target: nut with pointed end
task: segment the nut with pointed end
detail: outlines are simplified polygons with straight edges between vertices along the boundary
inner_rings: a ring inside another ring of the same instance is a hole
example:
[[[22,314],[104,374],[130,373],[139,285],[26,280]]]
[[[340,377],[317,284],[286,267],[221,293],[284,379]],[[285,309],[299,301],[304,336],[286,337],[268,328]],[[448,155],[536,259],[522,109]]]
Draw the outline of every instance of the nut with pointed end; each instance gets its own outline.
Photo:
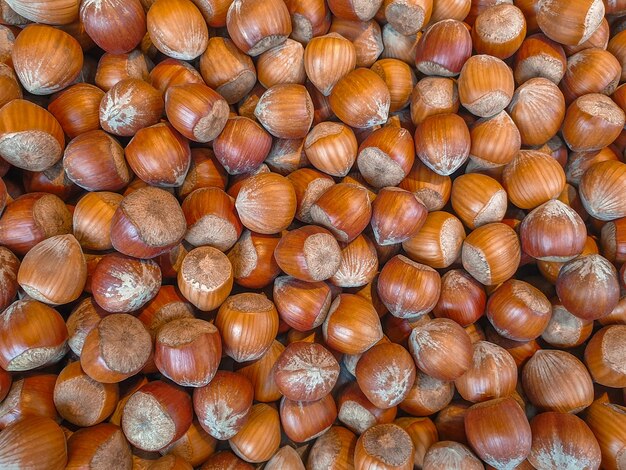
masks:
[[[303,85],[306,79],[306,74],[304,66],[304,48],[302,44],[292,39],[288,39],[284,42],[260,55],[256,65],[260,84],[266,88],[270,88],[279,84],[298,84]]]
[[[522,221],[520,228],[521,247],[526,254],[540,260],[562,262],[567,261],[581,254],[584,248],[587,238],[587,232],[583,221],[575,210],[558,200],[553,199],[532,210]]]
[[[86,32],[97,45],[107,52],[117,54],[130,52],[140,43],[146,33],[146,16],[140,0],[133,0],[129,1],[123,0],[81,1],[80,16]]]
[[[530,425],[533,436],[531,451],[527,461],[535,467],[540,467],[549,470],[555,470],[562,469],[564,461],[575,468],[599,468],[601,461],[601,454],[600,447],[593,433],[583,420],[572,414],[553,412],[547,412],[538,415],[531,420]]]
[[[437,22],[427,29],[415,48],[415,61],[417,70],[426,75],[442,77],[452,77],[459,74],[465,62],[472,56],[472,40],[468,28],[459,20],[448,18]]]
[[[478,173],[470,173],[457,177],[454,181],[451,194],[451,204],[458,217],[471,229],[493,222],[499,222],[504,218],[508,204],[506,191],[494,178]]]
[[[304,65],[307,77],[320,92],[325,96],[329,96],[333,88],[340,79],[356,67],[356,51],[354,46],[351,41],[336,33],[331,33],[326,35],[312,38],[307,45],[304,54]]]
[[[361,390],[374,405],[382,409],[386,409],[396,406],[406,398],[415,380],[416,372],[415,365],[409,352],[402,346],[392,343],[382,343],[374,346],[363,354],[357,364],[355,372],[357,381]]]
[[[329,467],[334,468],[341,468],[345,466],[345,462],[352,462],[357,438],[352,432],[345,428],[340,426],[333,426],[316,440],[312,446],[307,461],[307,468],[314,470],[327,470]]]
[[[510,279],[498,287],[491,295],[487,304],[486,313],[487,317],[500,336],[516,341],[529,341],[540,336],[547,326],[551,318],[552,310],[550,303],[544,294],[539,290],[526,282],[514,279]]]
[[[465,330],[452,320],[440,318],[429,321],[413,329],[409,338],[409,349],[419,369],[425,373],[437,379],[449,381],[456,380],[468,371],[472,364],[472,343],[469,336]]]
[[[504,165],[511,163],[518,153],[521,146],[520,132],[514,122],[506,111],[501,111],[493,116],[477,120],[471,127],[470,136],[471,136],[470,163],[477,169],[483,169],[488,170],[494,168],[496,169]],[[468,172],[471,167],[468,165]]]
[[[333,396],[329,394],[318,400],[302,402],[290,400],[286,397],[282,398],[280,404],[280,416],[283,429],[288,438],[297,443],[310,441],[323,433],[332,426],[337,417],[337,411],[335,402]]]
[[[80,358],[82,369],[93,379],[102,383],[117,383],[138,373],[147,363],[152,351],[152,340],[149,333],[141,322],[133,316],[126,314],[114,314],[104,317],[96,327],[85,338]]]
[[[241,286],[249,288],[258,289],[269,285],[280,273],[280,269],[277,264],[274,255],[274,251],[280,239],[280,235],[264,235],[244,230],[243,234],[228,254],[228,258],[232,265],[232,269],[235,281]]]
[[[196,246],[212,246],[224,252],[231,248],[238,240],[242,231],[242,226],[235,211],[233,199],[219,188],[209,187],[196,189],[183,201],[182,209],[187,221],[187,232],[184,239]]]
[[[370,224],[377,244],[385,246],[404,242],[418,233],[424,224],[428,213],[426,206],[414,193],[395,187],[387,187],[380,190],[372,205],[372,216]]]
[[[230,175],[235,175],[253,172],[259,168],[270,152],[272,141],[271,136],[257,123],[246,117],[237,116],[228,120],[219,136],[213,141],[213,148],[217,159]]]
[[[104,130],[118,136],[133,136],[138,130],[155,124],[159,121],[164,109],[164,103],[161,93],[144,80],[137,78],[128,78],[118,82],[107,91],[100,104],[99,114],[100,124]]]
[[[274,380],[284,396],[291,400],[298,401],[316,401],[327,395],[333,388],[339,375],[339,365],[333,355],[326,348],[316,343],[296,342],[288,345],[278,358],[273,367]]]
[[[131,470],[133,466],[133,460],[130,446],[119,426],[107,422],[93,427],[78,430],[71,435],[67,444],[68,460],[66,470],[78,470],[85,467],[95,470],[104,470],[108,468],[115,468],[121,470]]]
[[[218,371],[209,384],[194,390],[193,397],[194,409],[200,424],[205,431],[217,439],[224,440],[230,439],[239,432],[248,418],[252,406],[254,391],[251,383],[244,375],[226,371]]]
[[[69,363],[60,373],[54,387],[54,405],[63,419],[77,426],[84,427],[93,426],[105,420],[115,409],[118,402],[119,394],[118,384],[101,383],[89,377],[81,368],[80,361]]]
[[[199,56],[206,50],[209,36],[207,25],[200,11],[191,0],[158,0],[153,2],[147,14],[147,29],[154,46],[162,53],[172,58],[191,61]]]
[[[275,305],[262,294],[248,293],[234,295],[226,299],[220,307],[215,320],[215,324],[219,330],[222,338],[224,353],[238,362],[257,360],[270,348],[277,333],[279,320]]]
[[[325,282],[305,282],[289,276],[280,276],[274,281],[273,290],[273,297],[280,319],[291,327],[299,331],[309,331],[321,325],[327,314],[332,300],[330,287]]]
[[[577,45],[587,41],[600,25],[605,13],[605,8],[603,2],[599,0],[579,0],[575,2],[563,4],[552,2],[548,0],[540,0],[537,16],[537,23],[543,33],[551,39],[565,45]]]
[[[429,212],[420,230],[414,235],[402,243],[403,248],[412,260],[434,268],[445,268],[453,264],[460,256],[465,236],[465,230],[461,221],[453,215],[444,211]]]
[[[568,105],[580,97],[589,94],[597,94],[609,95],[613,94],[619,84],[622,70],[620,63],[617,58],[602,45],[598,44],[597,47],[591,46],[571,55],[568,58],[566,71],[559,85]],[[565,47],[568,56],[570,51]]]
[[[254,57],[286,41],[287,37],[292,33],[292,27],[289,12],[284,2],[277,0],[255,0],[249,1],[235,0],[229,8],[226,20],[226,25],[230,37],[237,47],[246,54]]]
[[[626,362],[625,356],[626,352],[623,347],[626,336],[626,325],[612,325],[603,328],[594,335],[588,343],[585,350],[584,357],[585,363],[595,382],[608,387],[618,387],[622,388],[626,387],[626,369],[623,367]]]
[[[568,107],[561,128],[563,138],[570,149],[577,152],[588,151],[598,151],[614,142],[623,128],[625,120],[624,111],[609,97],[599,93],[590,93],[579,97]],[[593,132],[588,131],[593,128]]]
[[[484,287],[464,270],[454,269],[447,272],[442,276],[441,283],[441,293],[436,305],[433,310],[435,317],[440,318],[449,318],[464,327],[471,325],[483,315],[486,303],[486,296]]]
[[[384,81],[373,71],[363,68],[359,68],[342,77],[334,87],[330,95],[330,107],[341,121],[352,127],[365,128],[384,123],[387,119],[390,105],[390,93]],[[357,100],[356,96],[362,98]]]
[[[62,128],[53,115],[38,105],[22,99],[15,99],[0,108],[0,156],[9,163],[16,167],[31,171],[42,171],[51,167],[61,158],[65,144]]]
[[[413,261],[402,255],[397,255],[387,262],[381,271],[377,283],[377,291],[380,298],[392,315],[402,318],[408,318],[421,316],[431,311],[436,304],[439,297],[441,285],[441,279],[438,273],[430,267]]]
[[[322,328],[324,339],[330,348],[345,354],[361,354],[378,342],[382,338],[383,334],[378,314],[371,303],[362,297],[351,294],[341,294],[332,303]]]
[[[415,160],[414,142],[410,132],[400,127],[386,126],[372,132],[361,144],[358,149],[357,164],[359,171],[367,183],[377,188],[381,188],[385,186],[396,186],[405,178],[411,169]]]
[[[249,230],[264,234],[271,234],[278,233],[287,228],[294,218],[296,209],[296,194],[290,181],[286,178],[275,173],[260,173],[245,180],[236,198],[235,205],[242,223]]]
[[[279,84],[273,86],[262,94],[254,111],[255,116],[267,131],[275,137],[285,139],[298,139],[306,137],[313,120],[313,105],[310,95],[304,86],[299,84]]]
[[[414,447],[411,438],[407,432],[399,426],[395,424],[380,424],[370,428],[361,435],[356,444],[354,456],[354,464],[355,470],[364,470],[370,468],[383,468],[403,470],[412,470],[414,462]]]
[[[6,396],[0,404],[0,429],[3,429],[15,422],[31,416],[38,416],[51,418],[56,421],[60,421],[57,409],[53,400],[53,393],[57,376],[52,374],[39,374],[25,377],[15,381],[6,388]],[[10,376],[7,371],[2,373]]]
[[[254,65],[250,57],[243,53],[229,38],[213,37],[209,39],[207,49],[200,57],[199,70],[207,85],[223,96],[229,104],[235,104],[245,97],[254,88],[257,77]]]
[[[177,440],[185,434],[192,422],[193,412],[191,398],[183,389],[157,379],[144,385],[130,396],[124,407],[122,418],[122,427],[127,438],[134,446],[146,451],[157,451]]]
[[[66,88],[78,77],[83,65],[83,57],[82,50],[78,42],[71,36],[65,32],[50,26],[37,24],[27,26],[16,38],[12,53],[13,66],[20,82],[28,92],[37,95],[48,95]]]
[[[594,320],[609,315],[617,305],[619,300],[619,283],[615,267],[603,257],[597,254],[580,256],[566,263],[559,272],[556,282],[556,292],[564,307],[574,315],[584,320]]]
[[[519,240],[514,230],[504,223],[492,223],[479,227],[470,233],[463,243],[462,252],[462,259],[463,267],[477,280],[485,285],[497,285],[513,276],[519,265],[521,257],[521,252]]]
[[[152,187],[143,187],[129,194],[122,200],[113,217],[111,229],[111,240],[114,248],[123,254],[139,258],[153,258],[170,250],[180,242],[185,234],[186,226],[184,215],[177,200],[171,194],[164,190]]]
[[[560,164],[551,156],[537,150],[521,150],[505,168],[502,174],[502,184],[508,195],[510,201],[521,209],[532,209],[558,196],[563,190],[565,186],[565,173]]]
[[[91,288],[94,299],[100,307],[109,312],[131,312],[141,308],[156,295],[161,285],[161,272],[157,264],[152,260],[142,260],[116,253],[111,253],[102,258],[91,275]]]
[[[592,379],[583,363],[571,354],[565,351],[555,350],[538,350],[525,365],[522,372],[522,381],[524,392],[532,404],[547,411],[554,411],[576,413],[587,407],[592,403],[594,395]],[[561,385],[558,387],[554,387],[555,382]]]
[[[169,121],[183,136],[196,142],[208,142],[216,138],[222,131],[229,116],[229,108],[227,103],[220,95],[204,84],[196,83],[192,83],[175,86],[169,86],[165,94],[165,111]]]
[[[70,141],[65,150],[63,158],[63,166],[68,178],[76,185],[89,191],[117,191],[126,187],[130,182],[133,176],[125,159],[124,149],[115,138],[101,130],[94,130],[81,134]]]
[[[44,417],[28,417],[10,426],[0,434],[0,466],[6,468],[45,468],[49,470],[62,470],[66,468],[67,458],[66,438],[62,429],[52,419]]]
[[[236,455],[248,462],[255,463],[263,462],[268,460],[273,456],[280,446],[281,435],[279,414],[274,408],[263,403],[259,403],[252,406],[249,416],[247,421],[238,433],[229,440],[229,445]]]
[[[508,396],[514,391],[517,384],[518,376],[517,365],[509,352],[500,346],[487,341],[479,341],[473,344],[473,356],[471,366],[467,372],[455,381],[455,386],[460,395],[466,400],[473,402],[478,402]]]
[[[335,274],[341,264],[341,253],[338,243],[329,231],[320,227],[309,225],[286,233],[280,240],[274,252],[275,258],[280,268],[287,274],[303,281],[313,282],[326,280]]]
[[[516,401],[512,397],[491,400],[473,406],[466,412],[465,428],[469,442],[477,455],[487,463],[498,468],[508,467],[513,468],[525,460],[531,451],[532,438],[530,426],[524,412]]]
[[[22,261],[18,273],[17,280],[20,285],[29,296],[36,300],[54,305],[65,304],[77,299],[80,295],[86,282],[87,272],[86,262],[80,245],[73,235],[56,235],[39,243],[28,252]]]
[[[156,366],[163,375],[179,385],[189,387],[200,387],[208,384],[213,378],[217,370],[222,354],[221,340],[217,329],[213,324],[201,319],[183,318],[170,321],[161,327],[156,334],[155,342],[154,359]]]
[[[514,82],[512,70],[501,60],[495,57],[487,55],[476,55],[469,58],[462,67],[458,81],[460,103],[473,114],[482,117],[493,116],[506,108],[510,102],[514,91]]]
[[[378,256],[375,244],[365,235],[361,234],[351,242],[346,244],[341,244],[341,262],[339,268],[330,279],[330,282],[337,287],[347,288],[362,287],[372,282],[378,270]]]
[[[356,159],[358,147],[356,138],[351,128],[344,124],[326,121],[317,124],[308,134],[304,144],[304,148],[307,158],[314,167],[323,172],[329,175],[340,177],[346,176],[351,169]]]
[[[562,93],[554,83],[545,78],[532,78],[520,86],[515,92],[508,107],[508,111],[519,130],[522,144],[528,146],[535,146],[544,144],[554,137],[560,128],[565,116],[565,100]]]
[[[183,260],[178,276],[178,286],[184,297],[200,310],[209,311],[219,307],[230,294],[233,284],[233,268],[226,255],[212,247],[198,247],[188,253]]]
[[[340,242],[346,243],[355,239],[369,224],[371,216],[371,204],[367,189],[363,186],[350,183],[338,183],[326,190],[311,207],[310,214],[313,222],[330,230]]]
[[[142,128],[138,130],[125,149],[126,160],[133,171],[141,180],[152,186],[168,188],[181,186],[185,178],[191,162],[191,155],[188,141],[171,126],[165,123],[161,123]]]
[[[417,155],[424,164],[437,173],[444,176],[450,175],[463,165],[470,155],[470,132],[464,120],[456,114],[438,114],[426,118],[418,127],[415,134],[415,146]]]
[[[604,221],[616,219],[626,216],[626,200],[623,196],[626,190],[626,164],[618,161],[605,161],[594,164],[586,171],[581,179],[579,187],[580,198],[585,209],[592,217]]]

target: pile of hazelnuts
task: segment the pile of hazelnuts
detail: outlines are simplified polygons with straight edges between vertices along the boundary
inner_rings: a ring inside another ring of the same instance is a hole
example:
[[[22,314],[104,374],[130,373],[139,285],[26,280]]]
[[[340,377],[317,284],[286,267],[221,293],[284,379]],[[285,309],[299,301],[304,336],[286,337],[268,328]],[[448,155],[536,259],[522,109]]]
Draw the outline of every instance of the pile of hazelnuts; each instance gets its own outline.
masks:
[[[333,470],[626,469],[626,0],[0,0],[0,468],[28,470]]]

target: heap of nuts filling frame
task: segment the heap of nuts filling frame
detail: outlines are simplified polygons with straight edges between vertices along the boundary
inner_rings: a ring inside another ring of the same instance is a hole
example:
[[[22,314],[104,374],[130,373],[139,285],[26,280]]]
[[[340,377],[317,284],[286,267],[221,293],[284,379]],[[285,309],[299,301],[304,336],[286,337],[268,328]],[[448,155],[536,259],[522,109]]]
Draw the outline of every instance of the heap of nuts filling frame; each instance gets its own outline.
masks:
[[[15,470],[626,470],[626,0],[0,0],[0,468]]]

